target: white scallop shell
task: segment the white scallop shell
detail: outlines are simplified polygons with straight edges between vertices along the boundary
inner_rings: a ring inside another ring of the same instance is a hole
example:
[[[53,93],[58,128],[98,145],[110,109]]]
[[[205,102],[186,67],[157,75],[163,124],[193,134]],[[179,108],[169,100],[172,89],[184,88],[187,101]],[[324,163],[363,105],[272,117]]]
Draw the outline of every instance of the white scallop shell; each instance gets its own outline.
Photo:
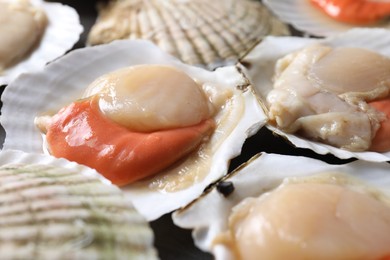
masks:
[[[20,164],[37,164],[50,165],[56,167],[64,168],[84,175],[92,178],[96,178],[100,180],[103,184],[108,185],[114,187],[110,181],[100,175],[97,171],[86,166],[75,163],[62,158],[58,158],[40,153],[29,153],[18,150],[11,150],[4,150],[0,151],[0,166]]]
[[[76,259],[93,258],[97,255],[110,251],[112,256],[119,256],[130,255],[136,259],[157,259],[157,253],[153,246],[153,232],[146,221],[134,208],[120,189],[104,178],[93,169],[64,159],[42,154],[27,153],[16,150],[2,150],[0,154],[1,178],[2,187],[1,192],[2,202],[0,206],[2,213],[1,217],[2,224],[0,250],[2,257],[9,259],[23,259],[28,258],[32,255],[44,259]],[[122,243],[113,244],[111,232],[118,236],[116,240]],[[101,248],[101,242],[108,238],[109,242],[106,248]],[[14,170],[22,176],[10,175]],[[16,235],[11,235],[10,230],[14,231]],[[28,241],[39,236],[38,240]],[[54,239],[50,234],[56,234]],[[57,174],[62,177],[54,178]],[[27,210],[19,211],[14,208]]]
[[[324,39],[314,39],[294,37],[268,37],[254,49],[242,60],[242,64],[247,67],[244,71],[251,81],[256,91],[264,101],[267,94],[272,88],[272,79],[276,60],[288,54],[315,42],[319,42],[333,47],[344,46],[352,46],[364,48],[374,51],[386,56],[390,57],[390,34],[388,30],[384,29],[362,29],[353,29],[342,34]],[[390,152],[380,153],[368,151],[362,152],[352,152],[321,143],[312,141],[290,134],[284,132],[272,126],[267,124],[268,129],[289,140],[294,146],[302,148],[307,148],[312,150],[319,154],[325,154],[330,153],[341,159],[356,158],[369,161],[390,161]]]
[[[78,40],[83,30],[82,26],[80,23],[79,16],[76,11],[72,7],[59,3],[47,2],[40,0],[31,0],[31,2],[34,6],[41,7],[46,13],[48,20],[47,26],[38,46],[34,49],[30,55],[15,65],[7,69],[0,74],[0,85],[5,85],[9,83],[19,75],[25,72],[41,69],[49,62],[62,55],[67,51],[71,49]]]
[[[357,26],[337,21],[328,16],[311,4],[309,0],[264,0],[263,3],[276,14],[276,16],[283,21],[290,24],[299,30],[315,36],[330,36],[338,34],[357,27],[378,28],[390,28],[390,22],[388,21],[375,25],[365,26]]]
[[[223,246],[212,246],[212,242],[216,236],[227,229],[229,216],[232,208],[244,199],[248,197],[257,197],[264,193],[280,185],[285,178],[294,177],[314,176],[323,172],[342,172],[352,176],[375,188],[386,196],[390,196],[390,165],[384,162],[380,163],[357,161],[351,163],[340,165],[331,165],[315,159],[304,157],[270,154],[263,153],[255,156],[242,167],[223,180],[227,181],[231,181],[236,189],[226,198],[218,192],[215,186],[198,199],[184,208],[172,213],[173,222],[180,227],[188,229],[193,229],[192,235],[195,241],[195,245],[204,251],[213,253],[216,259],[234,259],[231,251]]]
[[[102,45],[75,50],[48,65],[43,71],[21,75],[6,88],[2,96],[3,105],[0,120],[6,132],[4,149],[17,149],[29,152],[42,153],[42,139],[39,131],[34,124],[34,118],[44,112],[49,111],[56,111],[63,106],[70,103],[80,97],[85,88],[96,78],[111,71],[128,66],[140,64],[165,64],[174,66],[182,70],[195,79],[204,82],[220,85],[227,89],[233,89],[236,97],[232,102],[245,102],[244,112],[230,134],[219,147],[217,151],[212,157],[212,166],[207,177],[190,187],[174,193],[163,193],[149,190],[145,185],[137,183],[123,188],[132,201],[137,210],[149,220],[153,220],[186,204],[201,194],[206,186],[227,173],[229,160],[240,154],[242,145],[247,137],[252,135],[264,124],[266,118],[257,99],[249,87],[243,92],[237,89],[237,86],[246,86],[249,81],[240,74],[235,66],[225,67],[212,72],[204,69],[183,64],[175,58],[167,54],[148,41],[136,40],[124,40],[116,41],[106,45]],[[30,86],[40,86],[35,89]]]

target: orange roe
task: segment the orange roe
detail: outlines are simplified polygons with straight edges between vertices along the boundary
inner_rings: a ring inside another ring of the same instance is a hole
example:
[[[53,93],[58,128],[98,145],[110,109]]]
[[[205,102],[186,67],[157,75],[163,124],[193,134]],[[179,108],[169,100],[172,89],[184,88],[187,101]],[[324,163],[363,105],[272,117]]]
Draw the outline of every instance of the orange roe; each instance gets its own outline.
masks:
[[[47,132],[46,137],[51,154],[57,157],[62,157],[88,166],[95,169],[107,178],[117,185],[125,185],[155,174],[166,168],[198,147],[207,136],[211,135],[215,127],[215,123],[211,118],[196,125],[175,129],[164,130],[148,133],[134,132],[113,122],[102,114],[99,109],[97,99],[89,99],[72,103],[58,112],[53,118]]]
[[[379,111],[383,112],[387,117],[384,121],[381,122],[381,125],[372,141],[371,145],[370,150],[380,152],[386,152],[390,151],[390,98],[389,96],[388,98],[371,102],[368,104],[375,108]]]

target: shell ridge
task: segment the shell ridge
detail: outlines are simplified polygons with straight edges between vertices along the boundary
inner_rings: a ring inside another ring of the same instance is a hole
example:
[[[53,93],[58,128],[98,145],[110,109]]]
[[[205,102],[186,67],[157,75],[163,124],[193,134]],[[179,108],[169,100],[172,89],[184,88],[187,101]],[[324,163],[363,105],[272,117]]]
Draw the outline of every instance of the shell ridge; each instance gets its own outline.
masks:
[[[70,174],[79,180],[81,176],[89,177],[88,171],[92,170],[83,166],[72,167],[73,163],[64,163],[64,159],[54,159],[48,156],[10,151],[2,151],[1,159],[8,163],[0,168],[0,176],[9,177],[13,175],[24,177],[20,180],[30,186],[30,192],[12,192],[6,197],[0,196],[0,213],[1,217],[0,226],[0,251],[4,253],[8,252],[11,245],[17,248],[24,247],[20,252],[1,255],[6,258],[13,256],[19,258],[33,257],[39,259],[66,258],[87,258],[97,254],[103,242],[110,246],[101,249],[104,254],[119,256],[123,253],[131,253],[127,256],[145,259],[155,259],[157,253],[153,250],[152,232],[145,224],[144,218],[136,212],[132,206],[123,200],[124,196],[117,187],[108,185],[103,189],[104,197],[97,197],[92,193],[99,191],[104,182],[100,182],[97,175],[82,187],[78,187],[79,182],[75,181],[75,185],[68,186],[54,182],[47,183],[50,189],[46,192],[42,192],[39,180]],[[61,248],[61,254],[51,249],[53,245]],[[36,163],[40,164],[24,165],[24,163]],[[20,203],[15,205],[14,201],[19,199]],[[109,228],[117,232],[108,232]],[[65,167],[63,170],[55,167]],[[48,167],[46,163],[53,165]],[[115,247],[115,251],[110,250]]]
[[[212,62],[213,60],[217,58],[217,54],[215,49],[210,42],[207,37],[207,32],[204,31],[203,27],[195,26],[187,29],[182,25],[181,27],[184,32],[193,43],[202,60],[202,63],[208,64]],[[193,23],[194,19],[199,20],[200,17],[191,9],[183,6],[179,9],[182,14],[182,18],[184,18]],[[177,17],[177,18],[180,23],[180,17]]]
[[[156,9],[158,9],[158,13],[160,17],[160,24],[165,24],[160,32],[162,39],[160,44],[170,44],[175,47],[170,53],[176,56],[180,56],[182,60],[191,64],[195,64],[200,63],[197,56],[196,58],[187,51],[192,48],[188,46],[189,40],[180,40],[186,38],[180,28],[177,24],[177,21],[171,17],[170,13],[168,12],[166,8],[160,8],[156,5]],[[164,6],[170,5],[168,3],[164,3]]]
[[[137,18],[138,15],[137,14],[138,10],[136,9],[132,9],[132,15],[130,21],[130,33],[128,38],[131,39],[135,39],[140,38],[140,26],[139,22]]]
[[[182,39],[182,41],[179,40],[177,44],[180,45],[179,50],[181,53],[181,59],[186,62],[190,64],[203,64],[204,60],[202,59],[201,54],[198,50],[197,46],[188,33],[183,29],[182,22],[180,18],[180,14],[172,15],[172,13],[176,14],[176,10],[174,6],[171,6],[165,10],[165,17],[168,17],[168,20],[170,20],[170,31],[172,34],[172,38],[177,40],[178,39]]]
[[[259,34],[264,26],[259,26],[267,23],[267,19],[263,19],[263,16],[258,13],[263,13],[263,8],[257,8],[258,6],[254,4],[253,8],[249,8],[249,3],[245,6],[236,6],[229,9],[234,10],[234,13],[231,12],[227,20],[231,23],[226,26],[239,41],[239,44],[235,44],[234,48],[239,56],[248,47],[253,45],[253,38],[257,38],[253,35],[263,35]],[[252,19],[249,18],[253,18],[255,26],[247,23]],[[244,22],[236,22],[238,21],[246,21]]]
[[[269,29],[263,32],[263,26],[258,26],[257,22],[260,17],[261,20],[262,16],[258,13],[259,11],[262,13],[266,11],[262,8],[256,4],[254,8],[249,8],[249,5],[243,6],[235,5],[232,7],[226,7],[230,10],[232,10],[235,12],[227,12],[232,15],[229,15],[226,20],[220,17],[216,17],[211,10],[202,10],[208,15],[205,17],[213,17],[209,19],[209,26],[213,27],[229,46],[231,51],[227,56],[226,54],[222,56],[221,52],[221,56],[228,59],[230,55],[231,56],[237,55],[238,56],[242,56],[246,49],[255,45],[258,40],[259,36],[250,36],[253,35],[263,35],[261,34],[269,32]],[[249,18],[253,19],[254,26],[244,26],[244,24],[247,25],[247,23],[241,22],[237,23],[237,20],[245,20],[246,22],[250,20]],[[218,23],[211,22],[214,20],[218,20]],[[254,29],[256,33],[253,32]]]
[[[152,29],[148,16],[147,12],[148,8],[147,6],[144,6],[144,11],[142,12],[138,12],[138,14],[137,15],[140,27],[140,32],[144,39],[148,40],[152,40],[153,38],[153,33]],[[146,5],[148,2],[149,1],[145,1]]]
[[[198,6],[197,9],[198,12],[202,12],[206,15],[204,15],[205,22],[208,27],[213,30],[215,37],[215,41],[216,48],[215,46],[217,52],[222,58],[226,58],[231,57],[237,54],[233,46],[234,44],[234,39],[227,34],[225,30],[229,31],[232,25],[229,25],[226,20],[215,16],[215,12],[210,8]]]
[[[99,18],[91,30],[90,42],[94,44],[106,43],[112,40],[104,36],[104,27],[108,27],[115,35],[115,30],[122,30],[123,25],[115,25],[116,20],[118,24],[129,23],[126,30],[130,30],[127,37],[129,39],[139,38],[154,41],[165,51],[180,58],[184,63],[205,67],[211,70],[223,65],[233,64],[246,53],[248,48],[252,48],[265,36],[270,32],[274,33],[278,26],[272,23],[276,20],[261,2],[246,0],[230,0],[211,2],[206,0],[188,1],[164,0],[165,1],[152,0],[144,1],[125,0],[121,1],[112,1],[108,8],[99,11]],[[132,9],[131,15],[126,16],[126,11],[121,9]],[[288,34],[288,29],[280,30],[279,34]],[[278,27],[288,27],[280,22]]]

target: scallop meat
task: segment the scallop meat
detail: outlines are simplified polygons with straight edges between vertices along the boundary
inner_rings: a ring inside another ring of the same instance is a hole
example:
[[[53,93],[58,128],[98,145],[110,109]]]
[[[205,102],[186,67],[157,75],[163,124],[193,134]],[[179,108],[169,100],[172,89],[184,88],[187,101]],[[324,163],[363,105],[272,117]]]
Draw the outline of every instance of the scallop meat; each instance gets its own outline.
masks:
[[[283,136],[296,147],[307,148],[321,154],[330,153],[342,159],[355,158],[372,161],[388,161],[390,157],[390,148],[387,141],[388,132],[387,127],[389,115],[386,104],[389,98],[390,79],[388,73],[390,66],[390,50],[386,42],[390,40],[387,29],[354,29],[338,36],[322,39],[307,39],[295,37],[268,37],[242,60],[242,64],[264,106],[268,119],[267,127],[279,135]]]
[[[22,73],[42,69],[49,62],[62,55],[67,51],[71,49],[78,40],[83,29],[76,11],[71,7],[58,3],[53,2],[51,3],[40,0],[0,0],[0,19],[1,23],[0,30],[2,41],[0,45],[0,85],[6,85]]]

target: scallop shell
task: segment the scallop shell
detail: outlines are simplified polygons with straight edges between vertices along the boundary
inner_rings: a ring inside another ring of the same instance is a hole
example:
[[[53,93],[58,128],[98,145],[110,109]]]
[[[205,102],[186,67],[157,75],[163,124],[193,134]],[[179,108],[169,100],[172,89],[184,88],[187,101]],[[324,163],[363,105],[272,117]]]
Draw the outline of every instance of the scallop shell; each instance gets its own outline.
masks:
[[[39,259],[97,259],[103,256],[118,259],[131,256],[132,259],[157,259],[157,253],[153,246],[153,232],[146,221],[130,204],[119,189],[101,176],[93,169],[61,159],[41,154],[32,154],[9,150],[0,152],[0,173],[1,193],[0,220],[1,224],[0,237],[0,253],[3,258],[10,259],[27,259],[32,256]]]
[[[275,18],[260,2],[244,0],[221,0],[217,1],[199,0],[195,1],[183,0],[151,0],[145,1],[135,0],[119,0],[110,2],[100,9],[99,16],[96,23],[91,29],[88,39],[88,43],[93,45],[107,43],[117,39],[144,39],[152,41],[165,51],[179,58],[187,64],[207,66],[210,70],[222,65],[233,64],[266,35],[288,35],[288,27]]]
[[[76,42],[78,41],[83,29],[76,11],[71,7],[58,3],[51,3],[40,0],[31,0],[31,3],[35,6],[42,8],[46,13],[48,20],[47,26],[38,46],[34,49],[30,55],[20,62],[4,71],[0,75],[0,85],[5,85],[9,83],[19,75],[25,72],[38,70],[44,67],[49,62],[60,56],[73,47]]]
[[[173,213],[172,217],[175,224],[186,229],[193,229],[192,235],[195,241],[195,245],[204,251],[213,253],[216,259],[234,259],[230,250],[222,246],[217,246],[213,247],[212,243],[216,236],[227,229],[229,216],[232,208],[244,199],[248,197],[257,197],[266,192],[275,188],[282,183],[285,178],[294,177],[314,176],[324,172],[342,172],[354,177],[365,184],[373,187],[382,194],[386,196],[390,196],[390,178],[389,173],[390,169],[390,165],[384,162],[380,163],[357,161],[342,165],[331,165],[315,159],[304,157],[271,154],[263,153],[253,157],[253,158],[221,181],[232,182],[235,190],[226,199],[217,189],[217,185],[215,185],[207,191],[198,199],[194,201],[186,207]]]
[[[272,79],[276,60],[290,53],[300,49],[315,42],[318,42],[333,47],[348,46],[352,46],[364,48],[374,51],[386,56],[390,57],[390,48],[388,44],[390,37],[389,31],[385,29],[354,29],[342,34],[324,39],[315,39],[292,37],[268,37],[245,57],[242,59],[243,69],[251,81],[259,97],[264,101],[267,94],[272,88]],[[267,124],[268,128],[275,133],[285,138],[295,146],[297,147],[310,149],[319,154],[325,154],[330,153],[341,159],[356,158],[369,161],[390,161],[390,152],[380,153],[367,151],[363,152],[352,152],[317,142],[307,140],[298,136],[286,133],[272,126]]]
[[[164,64],[174,66],[185,72],[199,82],[207,82],[211,86],[215,84],[233,92],[233,97],[228,101],[233,108],[224,124],[219,125],[210,141],[215,152],[206,160],[211,163],[207,176],[190,186],[175,192],[159,191],[149,188],[150,181],[140,182],[124,187],[124,191],[131,199],[137,210],[149,220],[153,220],[186,204],[201,194],[206,186],[223,176],[227,172],[230,159],[240,154],[242,145],[247,137],[253,135],[259,128],[265,124],[265,116],[256,97],[253,93],[247,79],[242,76],[235,66],[220,68],[215,71],[210,71],[181,63],[175,58],[167,54],[148,41],[138,40],[123,40],[104,45],[89,47],[73,51],[61,58],[50,64],[41,72],[26,74],[22,75],[6,88],[2,96],[3,104],[0,121],[6,132],[4,149],[17,149],[29,152],[43,153],[43,142],[39,131],[34,124],[34,118],[44,112],[49,111],[55,111],[78,98],[87,86],[98,77],[111,71],[128,66],[140,64]],[[226,128],[230,129],[227,136],[222,135]],[[225,113],[220,113],[222,119]],[[31,88],[32,85],[40,88]]]
[[[280,0],[276,1],[272,0],[264,0],[263,3],[278,17],[283,21],[290,24],[301,31],[316,36],[330,36],[338,34],[357,27],[376,28],[390,28],[390,21],[385,21],[376,25],[362,26],[357,26],[339,22],[326,15],[313,5],[311,4],[309,0]]]

